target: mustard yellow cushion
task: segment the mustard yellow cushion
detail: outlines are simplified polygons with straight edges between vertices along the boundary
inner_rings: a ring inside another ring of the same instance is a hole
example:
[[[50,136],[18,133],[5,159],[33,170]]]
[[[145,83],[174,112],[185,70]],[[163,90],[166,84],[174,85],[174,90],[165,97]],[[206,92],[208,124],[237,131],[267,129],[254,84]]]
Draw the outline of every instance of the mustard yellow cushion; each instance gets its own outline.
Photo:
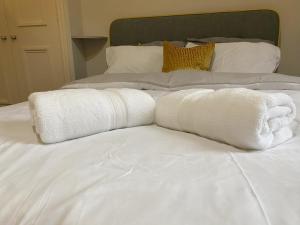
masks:
[[[210,67],[214,53],[215,45],[214,43],[209,43],[194,47],[190,48],[178,47],[168,42],[164,42],[163,49],[163,55],[164,59],[162,71],[167,72],[178,70],[191,69],[209,71]]]

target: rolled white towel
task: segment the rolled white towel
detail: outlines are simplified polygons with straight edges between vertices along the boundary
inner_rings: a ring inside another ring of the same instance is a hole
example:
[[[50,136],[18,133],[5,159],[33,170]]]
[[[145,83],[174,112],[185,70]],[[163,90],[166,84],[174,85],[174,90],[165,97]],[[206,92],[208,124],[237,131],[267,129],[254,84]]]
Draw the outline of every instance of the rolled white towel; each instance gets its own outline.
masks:
[[[42,142],[50,144],[64,141],[94,134],[115,129],[144,125],[153,123],[154,118],[155,102],[151,96],[143,91],[131,89],[108,89],[104,90],[84,89],[67,89],[65,90],[59,90],[55,91],[34,93],[29,96],[29,102],[34,126],[36,131]]]
[[[156,123],[161,126],[177,130],[195,133],[201,136],[220,141],[240,148],[251,149],[266,149],[285,142],[293,136],[292,130],[289,126],[296,116],[296,108],[291,97],[285,94],[279,93],[266,93],[240,88],[234,89],[224,89],[209,93],[193,91],[189,93],[175,92],[163,97],[157,102],[156,113]]]

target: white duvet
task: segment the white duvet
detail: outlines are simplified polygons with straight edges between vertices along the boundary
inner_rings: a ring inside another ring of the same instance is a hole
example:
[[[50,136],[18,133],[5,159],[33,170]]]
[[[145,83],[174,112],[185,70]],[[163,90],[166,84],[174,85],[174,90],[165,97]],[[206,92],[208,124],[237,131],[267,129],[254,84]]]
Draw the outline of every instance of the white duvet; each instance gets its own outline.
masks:
[[[32,130],[27,102],[17,105],[0,108],[0,225],[100,225],[194,225],[198,224],[219,225],[300,225],[300,140],[299,113],[294,125],[295,137],[282,145],[266,151],[242,151],[230,146],[213,141],[191,134],[160,128],[155,125],[117,130],[49,146],[41,145]],[[294,99],[300,109],[300,91],[287,91]]]

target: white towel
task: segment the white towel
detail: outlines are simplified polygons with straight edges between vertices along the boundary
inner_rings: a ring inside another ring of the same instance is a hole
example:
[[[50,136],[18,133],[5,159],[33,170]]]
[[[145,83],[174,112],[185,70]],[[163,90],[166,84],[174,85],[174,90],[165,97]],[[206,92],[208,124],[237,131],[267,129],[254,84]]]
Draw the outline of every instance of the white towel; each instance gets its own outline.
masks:
[[[205,90],[203,91],[192,90],[191,92],[175,92],[163,97],[157,102],[156,113],[156,123],[161,126],[177,130],[195,133],[201,136],[227,143],[240,148],[251,149],[266,149],[282,143],[290,139],[293,135],[290,125],[296,115],[296,109],[294,104],[292,98],[285,94],[279,93],[266,93],[240,88],[234,89],[224,89],[213,92]]]
[[[71,89],[67,90],[59,90],[55,91],[34,93],[30,95],[29,100],[35,130],[43,143],[55,143],[64,141],[115,129],[149,124],[153,123],[154,118],[155,102],[151,96],[143,91],[131,89],[107,89],[102,91],[91,89]]]

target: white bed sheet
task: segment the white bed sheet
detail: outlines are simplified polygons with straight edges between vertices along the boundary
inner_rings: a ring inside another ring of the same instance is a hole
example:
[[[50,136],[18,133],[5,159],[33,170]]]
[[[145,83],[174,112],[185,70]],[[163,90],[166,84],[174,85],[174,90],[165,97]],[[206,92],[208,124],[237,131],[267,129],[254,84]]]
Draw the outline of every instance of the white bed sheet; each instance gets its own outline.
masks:
[[[171,225],[194,225],[198,224],[221,225],[295,225],[300,224],[300,126],[295,124],[295,137],[285,144],[266,151],[244,151],[194,135],[161,128],[154,125],[112,131],[54,145],[41,145],[32,131],[27,102],[17,105],[0,108],[0,225],[28,224],[43,225],[148,225],[166,224]],[[300,92],[290,90],[288,93],[294,98],[300,110]]]

